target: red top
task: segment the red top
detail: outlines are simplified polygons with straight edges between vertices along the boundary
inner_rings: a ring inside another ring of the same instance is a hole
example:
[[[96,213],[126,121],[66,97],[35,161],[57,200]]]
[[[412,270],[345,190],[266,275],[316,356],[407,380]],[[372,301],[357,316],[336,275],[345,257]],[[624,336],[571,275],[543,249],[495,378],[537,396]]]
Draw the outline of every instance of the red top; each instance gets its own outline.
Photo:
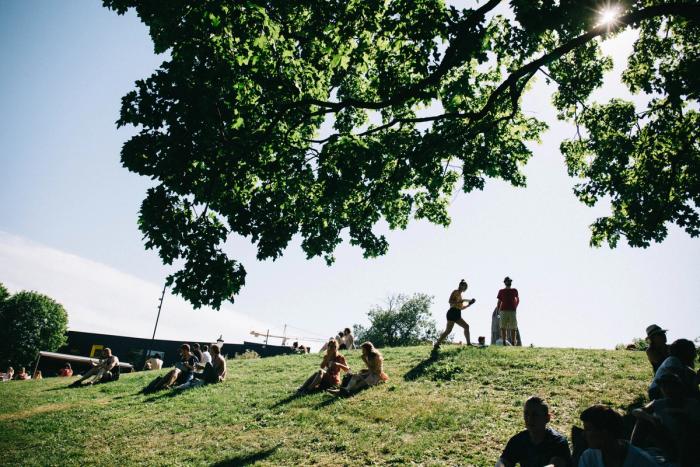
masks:
[[[500,310],[509,311],[515,311],[517,308],[517,301],[518,293],[517,289],[513,288],[504,288],[499,291],[497,297],[501,302]]]
[[[339,373],[341,369],[338,365],[331,365],[330,362],[326,362],[325,356],[324,361],[328,367],[323,377],[325,381],[336,385],[340,385],[341,381]],[[333,361],[341,364],[346,365],[346,361],[344,357],[340,354],[336,354]]]
[[[59,370],[58,375],[62,377],[69,377],[73,375],[73,370],[69,368],[63,368]]]

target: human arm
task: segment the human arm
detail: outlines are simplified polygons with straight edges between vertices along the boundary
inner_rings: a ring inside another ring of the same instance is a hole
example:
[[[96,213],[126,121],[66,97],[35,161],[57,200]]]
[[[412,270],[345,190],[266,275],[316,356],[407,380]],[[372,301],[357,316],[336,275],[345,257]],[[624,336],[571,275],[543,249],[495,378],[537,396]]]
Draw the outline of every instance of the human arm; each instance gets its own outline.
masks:
[[[516,310],[519,305],[520,300],[519,299],[519,294],[517,290],[517,288],[514,292],[514,303]]]

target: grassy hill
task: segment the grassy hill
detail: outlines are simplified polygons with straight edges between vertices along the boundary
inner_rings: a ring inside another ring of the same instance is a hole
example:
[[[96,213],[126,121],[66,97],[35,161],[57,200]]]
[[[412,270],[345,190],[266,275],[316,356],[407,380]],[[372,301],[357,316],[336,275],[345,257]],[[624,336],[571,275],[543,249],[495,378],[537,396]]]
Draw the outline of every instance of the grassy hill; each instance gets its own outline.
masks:
[[[0,384],[0,465],[203,465],[328,465],[403,464],[492,466],[508,438],[523,429],[522,404],[532,394],[544,395],[554,410],[552,426],[568,435],[582,409],[594,403],[607,403],[623,411],[642,402],[651,371],[642,352],[525,348],[470,348],[446,345],[437,361],[427,360],[430,347],[384,349],[385,367],[391,381],[345,400],[323,393],[294,398],[291,393],[321,363],[319,355],[294,355],[264,359],[230,360],[227,382],[180,393],[164,392],[146,396],[136,393],[158,373],[148,372],[123,375],[119,382],[69,390],[66,385],[76,378],[51,378],[40,381],[19,381]],[[362,368],[359,351],[346,352],[351,367]]]

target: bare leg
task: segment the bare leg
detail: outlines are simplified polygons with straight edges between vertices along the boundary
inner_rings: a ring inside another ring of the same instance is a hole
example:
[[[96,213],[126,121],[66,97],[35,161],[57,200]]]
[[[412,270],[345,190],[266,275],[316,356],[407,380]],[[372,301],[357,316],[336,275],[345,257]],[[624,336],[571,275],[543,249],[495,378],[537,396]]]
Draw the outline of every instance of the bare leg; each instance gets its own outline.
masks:
[[[505,328],[501,328],[501,333],[502,345],[504,346],[506,345],[507,337],[507,332],[508,332]]]
[[[512,339],[511,342],[513,346],[516,346],[518,344],[517,341],[517,332],[514,328],[510,331],[512,335]]]
[[[320,384],[323,374],[323,370],[319,370],[310,376],[300,388],[297,392],[301,392],[310,391],[316,388]]]
[[[99,366],[95,366],[88,370],[81,378],[77,380],[74,384],[80,383],[90,377],[96,374],[100,371],[100,367]]]
[[[168,388],[174,384],[177,379],[179,375],[180,371],[179,369],[173,369],[164,376],[158,384],[157,389],[164,388]]]
[[[454,326],[455,322],[451,321],[449,321],[448,320],[446,329],[442,334],[437,341],[434,346],[436,348],[440,346],[441,344],[449,335],[451,333]]]
[[[470,336],[469,326],[463,318],[460,318],[456,323],[464,329],[464,333],[466,340],[467,345],[471,345]]]

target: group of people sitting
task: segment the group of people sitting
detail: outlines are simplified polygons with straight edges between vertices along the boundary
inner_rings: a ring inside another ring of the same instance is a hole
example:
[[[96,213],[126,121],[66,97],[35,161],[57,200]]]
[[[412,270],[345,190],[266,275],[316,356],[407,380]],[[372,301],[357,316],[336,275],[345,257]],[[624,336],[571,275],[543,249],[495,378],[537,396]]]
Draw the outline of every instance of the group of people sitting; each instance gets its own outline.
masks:
[[[173,368],[164,375],[156,378],[142,391],[148,393],[173,388],[177,390],[183,390],[207,384],[212,384],[225,381],[227,370],[226,360],[221,354],[220,345],[214,344],[200,348],[199,344],[194,344],[192,349],[189,344],[182,344],[180,348],[180,359]]]
[[[32,379],[30,374],[26,372],[25,367],[20,367],[20,372],[15,373],[14,367],[10,366],[5,373],[0,373],[0,381],[21,380],[28,380]],[[41,375],[41,372],[38,373]]]
[[[524,414],[526,430],[511,438],[497,463],[496,467],[531,466],[625,467],[700,466],[700,372],[694,372],[696,349],[692,341],[679,339],[668,345],[666,341],[666,331],[654,324],[647,328],[648,348],[646,352],[654,373],[648,392],[651,402],[641,408],[631,410],[630,414],[634,424],[632,431],[626,430],[623,416],[612,408],[602,405],[595,405],[584,410],[580,415],[584,430],[575,427],[572,431],[574,448],[572,457],[566,437],[546,426],[551,418],[549,407],[541,397],[532,397],[525,403]]]
[[[356,393],[363,389],[376,385],[389,379],[383,370],[383,355],[369,342],[362,343],[360,347],[362,352],[361,357],[366,367],[356,373],[352,372],[344,356],[339,352],[340,346],[337,340],[332,338],[324,345],[325,353],[318,371],[311,375],[297,391],[298,396],[315,391],[324,390],[335,395],[343,395],[348,396]],[[341,379],[340,375],[341,371],[346,373],[345,377]]]
[[[337,350],[352,350],[356,348],[354,340],[354,337],[350,328],[345,328],[344,330],[339,332],[337,336],[329,338],[328,342],[324,343],[319,352],[323,352],[327,350],[328,346],[331,341],[335,341],[337,345]]]

